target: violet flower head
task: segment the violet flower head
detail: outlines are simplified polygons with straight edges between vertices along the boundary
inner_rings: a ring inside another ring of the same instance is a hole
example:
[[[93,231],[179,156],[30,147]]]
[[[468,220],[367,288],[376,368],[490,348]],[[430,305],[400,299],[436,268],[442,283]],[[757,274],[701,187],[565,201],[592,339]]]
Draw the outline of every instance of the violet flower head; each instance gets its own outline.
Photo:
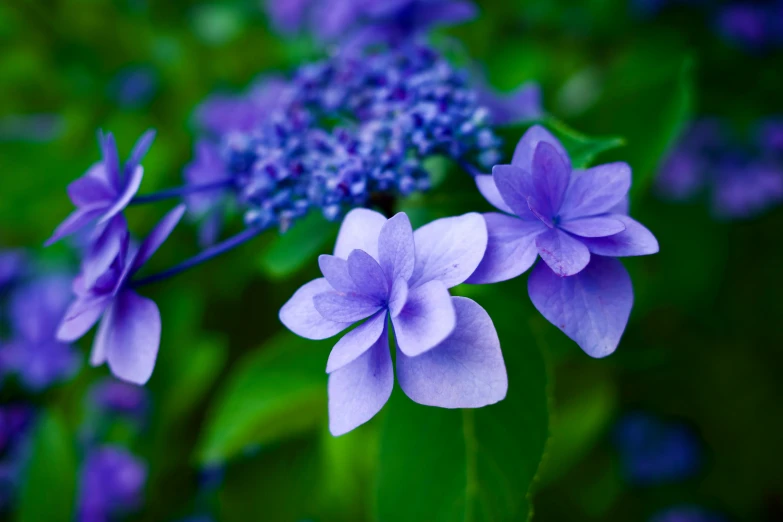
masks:
[[[152,129],[141,136],[134,146],[129,159],[121,167],[114,138],[111,133],[105,134],[99,133],[98,138],[103,157],[101,162],[94,164],[85,175],[72,182],[67,188],[69,197],[77,209],[60,224],[45,244],[49,245],[93,223],[97,223],[98,227],[95,233],[95,243],[114,242],[106,236],[107,224],[124,210],[140,187],[143,175],[143,168],[140,163],[151,145],[156,133]]]
[[[649,522],[727,522],[728,519],[722,515],[710,510],[694,505],[681,505],[668,508],[650,518]]]
[[[55,383],[64,381],[74,375],[80,365],[80,357],[71,345],[58,341],[55,336],[58,324],[68,304],[70,297],[70,279],[61,275],[50,275],[27,283],[15,289],[9,303],[9,315],[12,337],[0,350],[0,365],[3,371],[16,374],[25,388],[35,392],[41,391]]]
[[[100,325],[93,344],[90,362],[94,367],[107,361],[113,374],[120,379],[136,384],[145,384],[153,372],[160,341],[161,323],[158,307],[154,302],[137,294],[128,284],[132,276],[144,265],[170,234],[185,212],[185,205],[179,205],[162,219],[136,250],[132,249],[127,231],[120,235],[121,241],[116,254],[105,271],[92,281],[88,281],[84,272],[74,280],[73,290],[77,298],[69,307],[57,331],[58,339],[69,342],[79,339],[101,318]]]
[[[637,413],[624,416],[617,425],[614,432],[615,444],[619,452],[624,475],[630,483],[641,485],[650,485],[678,481],[690,478],[698,472],[701,466],[701,448],[696,436],[687,426],[662,420],[648,414]]]
[[[112,519],[116,515],[126,514],[140,507],[143,497],[143,492],[147,477],[147,467],[142,461],[122,447],[107,445],[90,450],[82,467],[78,511],[78,520],[88,522],[98,522]]]
[[[474,213],[434,221],[413,232],[407,215],[400,213],[388,220],[380,214],[366,209],[355,209],[347,215],[341,227],[333,255],[320,256],[319,265],[324,276],[303,285],[280,310],[280,321],[296,334],[309,339],[327,339],[356,323],[364,321],[342,337],[334,347],[327,362],[330,429],[335,436],[348,432],[371,419],[386,403],[392,391],[394,378],[389,345],[389,320],[396,340],[397,379],[404,392],[417,403],[448,408],[477,408],[503,400],[507,390],[507,377],[497,333],[489,316],[478,304],[467,298],[450,296],[448,289],[465,281],[481,261],[487,242],[486,227],[480,215]]]
[[[631,184],[631,169],[626,163],[605,164],[584,170],[574,170],[567,152],[559,141],[541,126],[532,126],[519,141],[510,165],[495,165],[492,175],[477,175],[476,182],[479,190],[492,205],[501,211],[484,214],[488,231],[488,244],[484,259],[467,282],[477,284],[493,283],[517,277],[529,269],[540,255],[543,262],[535,267],[528,281],[529,296],[540,313],[576,342],[589,355],[602,358],[615,350],[629,317],[633,299],[630,277],[620,262],[611,258],[652,254],[658,251],[658,242],[647,229],[627,215],[627,194]]]

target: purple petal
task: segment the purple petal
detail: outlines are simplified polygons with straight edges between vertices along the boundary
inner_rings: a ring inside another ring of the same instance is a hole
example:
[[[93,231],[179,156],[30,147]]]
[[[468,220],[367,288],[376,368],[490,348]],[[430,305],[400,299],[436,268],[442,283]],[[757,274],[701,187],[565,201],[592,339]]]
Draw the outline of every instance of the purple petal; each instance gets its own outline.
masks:
[[[382,214],[366,209],[361,208],[350,211],[343,220],[337,239],[334,252],[335,256],[346,259],[353,250],[363,250],[376,259],[378,258],[378,239],[381,229],[387,220]]]
[[[94,205],[86,206],[79,208],[69,215],[55,230],[51,237],[46,241],[45,246],[49,246],[63,238],[74,233],[92,222],[98,218],[106,208],[104,204],[99,203]]]
[[[96,241],[92,245],[82,265],[82,285],[86,288],[92,288],[100,276],[107,272],[115,259],[120,253],[123,246],[129,239],[127,225],[122,215],[116,215],[107,225]]]
[[[432,280],[409,291],[407,302],[398,316],[391,318],[398,347],[407,355],[413,357],[429,350],[445,339],[454,329],[456,319],[453,305],[447,288],[441,281]]]
[[[94,339],[89,361],[92,366],[98,366],[106,362],[107,356],[107,345],[108,335],[112,326],[111,321],[111,305],[110,305],[100,322]]]
[[[102,296],[98,297],[89,297],[77,299],[68,308],[58,328],[56,335],[57,340],[64,342],[72,342],[82,337],[86,332],[90,330],[104,312],[109,304],[111,299],[107,296]]]
[[[402,310],[407,301],[409,290],[408,284],[403,278],[396,279],[391,288],[388,303],[388,310],[391,317],[396,317]]]
[[[315,308],[323,317],[331,321],[342,323],[353,323],[368,317],[378,311],[382,306],[382,302],[375,298],[362,294],[352,292],[348,293],[342,293],[334,291],[328,291],[316,295],[313,300]]]
[[[536,237],[536,244],[540,256],[559,276],[564,277],[571,276],[581,271],[588,263],[590,259],[590,253],[588,249],[581,241],[558,229],[552,229]]]
[[[350,326],[351,322],[336,322],[325,319],[316,309],[314,303],[314,296],[333,290],[331,286],[325,278],[318,278],[300,287],[290,299],[284,304],[279,313],[280,322],[295,334],[308,339],[319,340],[331,337]]]
[[[124,210],[138,190],[140,186],[143,176],[143,167],[138,166],[130,175],[126,184],[121,193],[113,204],[103,215],[100,219],[99,223],[105,222]]]
[[[151,300],[140,296],[129,290],[124,290],[116,298],[111,310],[110,323],[106,330],[105,345],[107,362],[113,374],[120,379],[136,384],[143,385],[149,380],[154,368],[160,342],[161,328],[161,320],[157,305]]]
[[[559,277],[544,264],[540,264],[535,267],[528,281],[529,295],[534,305],[544,317],[571,338],[591,357],[603,357],[612,353],[616,348],[627,323],[633,302],[633,293],[630,276],[618,260],[594,255],[589,265],[583,271],[571,277]]]
[[[486,251],[482,260],[477,269],[466,282],[472,284],[485,284],[508,280],[517,277],[529,269],[536,260],[538,253],[535,241],[537,235],[548,230],[541,221],[527,221],[497,213],[486,213],[484,217],[488,231],[488,242]]]
[[[533,159],[532,177],[535,194],[531,195],[540,203],[538,209],[548,217],[556,215],[560,210],[571,175],[570,166],[554,146],[546,142],[540,142],[535,151]]]
[[[376,343],[353,362],[329,375],[328,390],[328,402],[330,431],[335,437],[348,432],[371,419],[383,406],[388,400],[392,392],[394,379],[386,326],[383,330]]]
[[[149,129],[138,139],[133,148],[130,156],[125,166],[125,176],[130,176],[132,173],[141,162],[151,146],[156,136],[156,131],[153,129]]]
[[[347,265],[350,276],[359,293],[373,298],[372,300],[376,302],[381,302],[386,300],[389,290],[389,284],[382,269],[376,260],[367,253],[361,250],[354,250],[348,257]]]
[[[525,171],[513,165],[496,165],[492,171],[492,176],[496,186],[503,200],[510,209],[519,217],[526,220],[538,220],[539,218],[533,214],[529,207],[528,200],[535,192],[533,185],[532,176],[529,171]]]
[[[331,351],[327,364],[326,372],[331,373],[343,367],[352,362],[378,341],[381,334],[385,329],[387,318],[386,311],[382,310],[354,329],[341,338]]]
[[[628,216],[614,214],[613,218],[622,221],[625,226],[625,230],[612,236],[597,238],[584,238],[582,241],[592,253],[602,256],[619,257],[647,255],[657,253],[659,249],[658,242],[652,233],[642,225]]]
[[[548,131],[543,127],[539,125],[535,125],[528,129],[517,144],[512,160],[511,164],[528,172],[532,171],[533,160],[535,151],[539,143],[544,142],[553,146],[562,157],[569,171],[571,170],[570,160],[567,152],[560,142]]]
[[[456,315],[456,326],[453,332],[442,342],[431,350],[416,357],[408,357],[398,349],[396,362],[398,382],[408,397],[420,404],[448,408],[476,408],[495,403],[505,398],[508,386],[508,379],[497,333],[491,319],[485,310],[472,300],[462,297],[452,297]]]
[[[412,275],[415,261],[413,232],[410,221],[407,215],[403,213],[398,213],[387,221],[381,229],[378,240],[379,260],[381,268],[390,282],[402,277],[406,282]]]
[[[359,289],[351,278],[348,268],[348,262],[344,259],[335,256],[327,255],[320,255],[318,261],[322,273],[333,289],[342,292],[357,292]]]
[[[492,176],[480,174],[474,178],[479,191],[489,203],[499,210],[509,214],[514,214],[514,212],[503,199]]]
[[[540,118],[543,114],[543,108],[541,90],[540,86],[534,82],[528,82],[509,93],[497,93],[491,87],[487,86],[479,90],[479,103],[489,110],[493,125],[508,125]]]
[[[596,216],[576,219],[569,221],[565,221],[560,224],[560,228],[580,237],[591,238],[610,236],[622,232],[625,228],[625,224],[620,220],[609,215],[604,216]]]
[[[141,268],[165,241],[179,222],[184,214],[186,209],[185,204],[180,204],[165,215],[153,229],[139,247],[131,265],[129,274],[132,274]]]
[[[80,207],[92,205],[96,203],[102,203],[108,207],[114,197],[112,190],[103,179],[90,173],[97,168],[103,169],[102,165],[99,164],[92,167],[88,173],[69,184],[67,190],[69,197],[75,206]]]
[[[481,261],[487,247],[487,228],[483,217],[477,213],[470,213],[460,216],[438,219],[416,230],[414,234],[416,261],[414,271],[409,283],[410,288],[435,280],[439,281],[449,288],[464,282],[475,270]]]
[[[571,182],[568,188],[560,215],[564,219],[573,219],[585,216],[591,216],[606,213],[623,201],[626,196],[631,185],[631,168],[625,163],[611,163],[572,173]]]
[[[102,161],[107,179],[115,191],[119,191],[120,187],[120,165],[115,140],[111,131],[105,135],[99,131],[99,140],[102,156]]]

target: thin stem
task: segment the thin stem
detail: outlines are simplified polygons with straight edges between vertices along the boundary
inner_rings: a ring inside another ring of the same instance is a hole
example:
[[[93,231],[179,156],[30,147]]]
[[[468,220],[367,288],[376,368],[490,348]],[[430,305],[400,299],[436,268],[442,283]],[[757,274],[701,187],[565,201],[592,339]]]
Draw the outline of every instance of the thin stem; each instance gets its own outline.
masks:
[[[206,249],[195,256],[159,273],[151,275],[135,281],[130,281],[129,288],[135,288],[169,278],[209,260],[246,242],[262,233],[266,228],[250,228],[224,241]]]
[[[235,182],[233,178],[227,178],[215,182],[197,185],[186,185],[149,194],[134,197],[129,204],[132,205],[154,202],[166,199],[177,198],[189,194],[206,191],[216,190],[227,187]]]

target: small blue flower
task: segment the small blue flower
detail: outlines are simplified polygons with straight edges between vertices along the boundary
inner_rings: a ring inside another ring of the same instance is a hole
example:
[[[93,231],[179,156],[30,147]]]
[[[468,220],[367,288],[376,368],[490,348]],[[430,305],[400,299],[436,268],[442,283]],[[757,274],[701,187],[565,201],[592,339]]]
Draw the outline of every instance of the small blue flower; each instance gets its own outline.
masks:
[[[125,449],[118,446],[106,445],[90,450],[82,467],[78,508],[78,521],[95,522],[110,520],[115,516],[129,513],[140,507],[143,499],[143,492],[147,477],[147,467],[143,462]]]

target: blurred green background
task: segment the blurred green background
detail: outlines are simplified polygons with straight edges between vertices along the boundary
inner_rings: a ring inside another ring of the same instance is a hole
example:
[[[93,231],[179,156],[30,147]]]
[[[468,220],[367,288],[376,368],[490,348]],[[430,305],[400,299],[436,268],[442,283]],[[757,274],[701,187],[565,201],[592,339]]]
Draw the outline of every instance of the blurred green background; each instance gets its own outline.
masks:
[[[656,199],[649,186],[666,152],[691,118],[700,114],[725,116],[741,131],[763,116],[783,113],[783,55],[779,52],[749,54],[718,39],[702,9],[679,5],[653,17],[638,17],[623,0],[481,1],[478,19],[442,34],[461,40],[466,54],[485,67],[490,83],[505,91],[531,79],[542,84],[546,111],[587,136],[622,136],[626,145],[598,155],[599,161],[627,160],[634,169],[632,214],[657,235],[662,252],[649,258],[625,260],[637,295],[631,321],[615,355],[594,361],[532,309],[524,278],[492,287],[460,289],[481,303],[496,323],[516,394],[505,413],[521,426],[517,452],[507,454],[521,475],[511,492],[515,520],[525,520],[526,484],[536,474],[531,493],[535,521],[635,521],[676,503],[698,504],[743,521],[783,521],[783,473],[779,446],[783,437],[781,292],[783,209],[777,208],[754,220],[734,223],[714,222],[703,202],[672,205]],[[333,341],[313,343],[283,332],[276,313],[297,287],[317,274],[316,255],[331,249],[321,222],[304,222],[282,237],[268,234],[204,266],[146,290],[162,309],[163,333],[158,364],[148,386],[153,398],[152,419],[140,434],[119,429],[111,436],[145,459],[150,470],[143,508],[128,520],[161,521],[205,513],[220,521],[315,521],[416,520],[433,492],[464,463],[428,460],[439,443],[412,428],[403,442],[385,427],[391,415],[424,425],[441,414],[433,409],[412,408],[396,389],[389,407],[367,425],[335,440],[326,430],[326,357]],[[5,0],[0,9],[0,247],[26,247],[48,260],[74,264],[76,259],[66,244],[43,250],[40,245],[71,208],[64,188],[98,158],[95,129],[113,131],[123,157],[141,132],[153,126],[159,133],[146,161],[142,193],[178,184],[194,144],[193,110],[210,92],[243,88],[261,72],[288,70],[324,51],[303,40],[286,41],[272,32],[259,2],[31,1]],[[697,433],[705,461],[696,476],[671,484],[637,487],[624,479],[612,432],[622,413],[639,410],[687,424]],[[22,495],[21,502],[61,495],[61,506],[71,506],[80,455],[76,437],[83,418],[84,392],[108,369],[84,367],[77,378],[30,399],[47,411],[55,426],[35,450],[48,469],[37,495]],[[477,199],[443,198],[466,188],[455,171],[441,191],[402,205],[423,218],[484,209]],[[152,272],[197,252],[194,227],[180,226],[152,261]],[[131,228],[145,234],[170,206],[162,204],[129,209]],[[141,73],[147,95],[130,103],[122,96],[128,75]],[[410,492],[377,468],[392,460],[408,471]],[[219,486],[204,487],[204,466],[220,468]],[[19,400],[21,392],[4,390],[2,401]],[[70,520],[61,509],[47,520]],[[432,466],[426,480],[415,477]]]

